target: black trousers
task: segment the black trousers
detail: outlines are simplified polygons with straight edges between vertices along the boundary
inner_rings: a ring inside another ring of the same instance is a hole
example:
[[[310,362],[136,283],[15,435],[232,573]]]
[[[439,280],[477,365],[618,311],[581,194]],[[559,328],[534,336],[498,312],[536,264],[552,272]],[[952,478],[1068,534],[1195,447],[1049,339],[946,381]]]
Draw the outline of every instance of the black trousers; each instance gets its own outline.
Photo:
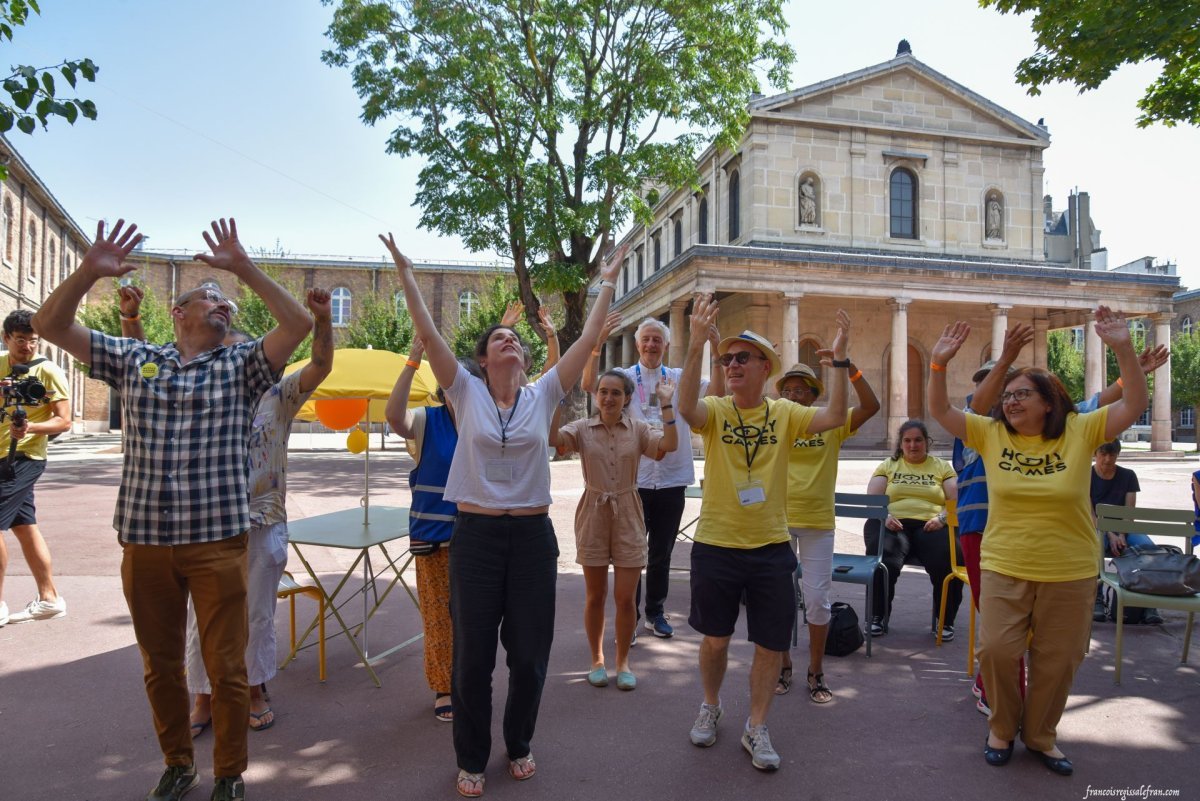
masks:
[[[650,619],[662,615],[669,588],[669,575],[672,554],[685,505],[685,486],[656,489],[639,489],[648,536],[648,558],[645,573],[645,616]],[[641,607],[642,583],[640,578],[636,593],[635,608]]]
[[[923,530],[926,521],[911,519],[900,519],[904,530],[896,532],[883,528],[879,520],[867,520],[863,530],[867,553],[875,553],[881,528],[884,536],[883,561],[888,571],[888,585],[885,590],[882,577],[877,573],[872,595],[874,617],[888,618],[894,597],[896,584],[904,563],[916,559],[922,563],[932,585],[932,617],[936,619],[939,610],[943,580],[950,573],[951,567],[948,536],[945,527],[929,532]],[[951,582],[947,599],[946,624],[953,625],[962,599],[962,582]],[[962,563],[961,551],[957,553],[958,562]]]
[[[505,648],[509,677],[503,724],[503,734],[509,759],[528,756],[535,727],[553,638],[558,548],[549,515],[495,517],[459,512],[454,525],[450,549],[450,602],[454,641],[452,668],[453,740],[459,769],[481,774],[487,765],[491,747],[492,683],[498,640]]]

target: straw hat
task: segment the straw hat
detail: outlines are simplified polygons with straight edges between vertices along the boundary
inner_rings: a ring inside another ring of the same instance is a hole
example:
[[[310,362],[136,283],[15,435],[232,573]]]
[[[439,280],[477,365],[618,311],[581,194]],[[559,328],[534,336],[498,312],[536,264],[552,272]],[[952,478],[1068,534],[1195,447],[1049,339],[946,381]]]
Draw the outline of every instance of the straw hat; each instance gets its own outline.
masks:
[[[802,378],[815,392],[818,397],[825,391],[822,383],[815,373],[807,364],[798,363],[794,365],[776,381],[775,386],[778,393],[782,394],[782,386],[789,378],[796,377]]]
[[[770,341],[752,331],[746,330],[740,334],[722,339],[719,343],[717,349],[718,355],[724,355],[733,343],[741,342],[756,346],[768,360],[770,364],[770,369],[767,378],[779,372],[782,368],[781,360]]]

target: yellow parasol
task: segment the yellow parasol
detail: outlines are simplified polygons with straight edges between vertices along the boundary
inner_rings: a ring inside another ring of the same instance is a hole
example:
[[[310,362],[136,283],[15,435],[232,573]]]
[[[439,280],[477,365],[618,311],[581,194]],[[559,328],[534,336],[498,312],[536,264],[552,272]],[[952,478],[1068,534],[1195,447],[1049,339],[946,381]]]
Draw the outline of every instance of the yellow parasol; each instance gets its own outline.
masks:
[[[405,364],[407,356],[383,350],[346,348],[335,350],[332,371],[298,413],[297,420],[318,421],[314,402],[325,399],[369,398],[369,422],[375,423],[386,422],[384,411],[394,384]],[[414,377],[409,399],[410,406],[431,405],[437,382],[428,363],[424,361]],[[303,368],[310,360],[306,359],[288,366],[284,371],[288,374]]]

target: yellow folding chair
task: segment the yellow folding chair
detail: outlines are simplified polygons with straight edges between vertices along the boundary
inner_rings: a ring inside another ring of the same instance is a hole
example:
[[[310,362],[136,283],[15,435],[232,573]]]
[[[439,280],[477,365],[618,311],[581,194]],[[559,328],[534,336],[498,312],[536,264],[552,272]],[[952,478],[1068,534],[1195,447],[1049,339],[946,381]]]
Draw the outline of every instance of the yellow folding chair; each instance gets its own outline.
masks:
[[[948,500],[946,504],[947,517],[946,526],[950,549],[951,571],[943,580],[937,630],[936,644],[940,647],[942,643],[942,630],[945,618],[948,589],[952,580],[958,580],[962,582],[968,594],[967,602],[970,609],[968,637],[968,658],[967,675],[973,677],[975,673],[975,640],[976,614],[973,600],[970,596],[970,578],[965,568],[958,563],[956,534],[957,526],[956,501]]]
[[[314,598],[318,605],[317,617],[318,625],[318,654],[319,680],[323,683],[326,679],[325,603],[323,595],[317,587],[298,584],[290,572],[285,571],[279,582],[277,593],[279,599],[288,599],[290,606],[290,653],[279,668],[284,669],[297,655],[296,635],[296,608],[295,601],[296,595],[305,595]]]

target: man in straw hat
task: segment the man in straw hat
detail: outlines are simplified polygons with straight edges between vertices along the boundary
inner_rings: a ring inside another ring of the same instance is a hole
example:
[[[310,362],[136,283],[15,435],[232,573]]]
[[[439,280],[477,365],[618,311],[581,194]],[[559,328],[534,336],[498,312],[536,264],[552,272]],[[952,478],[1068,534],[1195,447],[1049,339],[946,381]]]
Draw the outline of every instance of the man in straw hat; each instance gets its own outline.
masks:
[[[679,393],[679,414],[702,436],[705,454],[705,492],[691,556],[691,609],[688,624],[703,635],[699,657],[704,699],[689,739],[701,748],[714,745],[722,710],[719,693],[727,666],[728,650],[743,596],[746,602],[748,639],[756,645],[750,676],[750,714],[740,739],[758,770],[776,771],[781,761],[770,741],[766,721],[783,654],[789,647],[796,612],[792,579],[797,563],[787,526],[788,456],[794,440],[845,425],[847,411],[845,369],[849,335],[849,315],[838,311],[833,365],[837,370],[828,408],[818,409],[764,398],[767,380],[782,368],[772,343],[750,330],[720,341],[717,349],[730,396],[697,399],[703,345],[708,328],[715,320],[718,305],[708,296],[698,297],[690,321],[691,334]]]

